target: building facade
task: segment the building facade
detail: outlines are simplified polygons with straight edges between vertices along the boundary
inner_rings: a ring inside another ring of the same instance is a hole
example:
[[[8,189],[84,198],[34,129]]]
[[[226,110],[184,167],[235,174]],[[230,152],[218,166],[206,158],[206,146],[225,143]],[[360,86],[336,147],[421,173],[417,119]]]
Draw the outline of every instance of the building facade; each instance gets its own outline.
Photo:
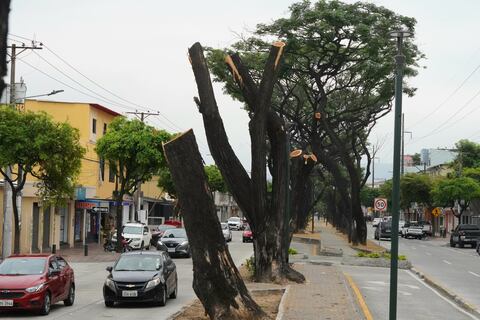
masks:
[[[20,249],[22,253],[44,252],[51,250],[54,244],[58,249],[62,246],[72,247],[77,243],[102,242],[104,234],[112,227],[116,209],[112,196],[115,189],[115,176],[106,162],[99,158],[95,151],[96,141],[105,134],[111,121],[120,114],[98,104],[43,101],[39,100],[26,100],[24,106],[25,110],[36,111],[42,111],[52,116],[54,121],[67,122],[80,131],[80,144],[87,150],[81,162],[81,171],[77,182],[78,186],[73,197],[62,208],[45,207],[37,196],[37,191],[34,185],[35,181],[32,177],[28,177],[21,199]],[[153,179],[142,185],[141,208],[144,213],[141,219],[147,223],[149,210],[153,207],[161,208],[172,204],[161,200],[163,193],[157,186],[157,179]],[[123,222],[136,219],[132,197],[126,197],[123,201]],[[3,199],[3,187],[0,183],[0,199]],[[3,201],[0,201],[0,212],[3,212]],[[0,240],[4,231],[0,227]],[[0,215],[0,223],[3,223],[3,215]]]

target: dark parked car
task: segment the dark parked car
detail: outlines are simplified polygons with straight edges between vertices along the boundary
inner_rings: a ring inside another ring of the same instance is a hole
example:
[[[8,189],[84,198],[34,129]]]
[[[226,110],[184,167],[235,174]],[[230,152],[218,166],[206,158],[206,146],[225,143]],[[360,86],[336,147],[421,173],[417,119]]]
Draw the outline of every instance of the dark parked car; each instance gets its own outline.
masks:
[[[170,229],[166,231],[160,239],[157,244],[157,249],[167,252],[171,256],[183,256],[189,258],[191,255],[190,247],[189,244],[185,229],[181,228],[177,228],[175,229]]]
[[[161,251],[133,251],[124,253],[118,258],[113,267],[106,267],[109,273],[103,287],[104,302],[107,307],[113,307],[116,302],[152,302],[163,307],[166,303],[167,297],[174,299],[177,295],[178,289],[178,279],[176,271],[176,265],[166,253]]]
[[[450,239],[450,247],[454,247],[458,244],[460,248],[463,248],[465,244],[471,245],[474,249],[476,246],[478,241],[480,241],[480,229],[477,225],[461,224],[454,229],[452,231]]]
[[[383,221],[379,223],[377,228],[375,229],[374,238],[377,240],[379,240],[383,238],[391,238],[391,222],[389,221]]]
[[[20,309],[36,311],[42,315],[47,315],[50,311],[51,305],[61,301],[67,306],[72,306],[75,299],[75,288],[74,271],[62,257],[49,254],[37,254],[33,255],[13,255],[4,260],[0,265],[0,310],[18,310]]]

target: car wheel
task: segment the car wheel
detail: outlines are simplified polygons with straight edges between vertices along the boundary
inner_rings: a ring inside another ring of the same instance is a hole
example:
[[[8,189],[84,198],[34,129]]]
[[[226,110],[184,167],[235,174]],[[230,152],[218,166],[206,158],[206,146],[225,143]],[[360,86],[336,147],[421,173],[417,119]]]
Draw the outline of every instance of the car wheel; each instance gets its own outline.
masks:
[[[157,299],[157,305],[161,306],[165,306],[166,304],[167,295],[166,286],[163,286],[160,294]]]
[[[105,300],[104,302],[106,307],[110,308],[113,307],[114,307],[114,301]]]
[[[450,247],[454,247],[457,245],[452,241],[454,240],[450,239]]]
[[[464,243],[460,242],[459,245],[460,248],[464,248]]]
[[[142,241],[140,246],[140,250],[143,250],[144,248],[144,242]]]
[[[150,250],[150,242],[146,248],[146,250]]]
[[[245,237],[244,239],[243,237],[242,242],[245,243],[246,241]]]
[[[51,297],[49,292],[46,292],[43,303],[42,307],[40,310],[40,315],[48,315],[50,311],[51,307]]]
[[[75,288],[74,284],[71,284],[70,289],[69,287],[69,292],[68,296],[66,300],[64,300],[64,305],[67,306],[72,306],[74,304],[75,296]]]
[[[187,251],[186,258],[190,258],[191,257],[191,253],[190,249]]]
[[[170,294],[169,298],[172,299],[176,299],[178,291],[178,280],[179,279],[175,278],[175,290]]]

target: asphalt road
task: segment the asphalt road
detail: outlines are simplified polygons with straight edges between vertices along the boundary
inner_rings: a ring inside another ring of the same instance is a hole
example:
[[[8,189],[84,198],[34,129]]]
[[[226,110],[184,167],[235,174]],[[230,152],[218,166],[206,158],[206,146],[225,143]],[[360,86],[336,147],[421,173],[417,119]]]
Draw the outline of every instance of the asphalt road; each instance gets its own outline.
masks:
[[[399,254],[405,254],[416,269],[426,274],[433,280],[457,295],[463,298],[469,304],[480,310],[480,257],[475,250],[468,247],[464,248],[451,248],[448,243],[449,239],[430,239],[424,240],[406,239],[399,237]],[[381,240],[380,244],[389,249],[390,247],[390,241],[386,240]],[[369,223],[369,238],[373,239],[373,229]],[[373,240],[377,243],[379,241]]]
[[[410,271],[403,270],[399,270],[398,276],[397,311],[397,320],[448,320],[452,319],[459,320],[479,320],[475,317],[462,310],[452,302],[440,295],[422,281]],[[390,269],[386,268],[373,267],[341,266],[343,272],[351,275],[358,288],[359,288],[372,315],[373,319],[388,319],[389,311],[389,289]]]
[[[58,303],[52,306],[52,310],[48,316],[38,316],[34,314],[24,312],[6,313],[0,313],[0,319],[28,319],[32,318],[47,319],[76,319],[80,320],[95,319],[106,319],[110,318],[119,319],[126,319],[130,320],[135,319],[166,319],[171,315],[180,310],[183,306],[191,301],[196,297],[192,288],[192,284],[193,276],[191,259],[179,258],[174,258],[177,267],[178,281],[178,298],[167,300],[167,305],[164,307],[158,307],[145,304],[125,304],[110,308],[105,308],[102,292],[103,284],[107,275],[105,268],[112,263],[73,263],[71,264],[75,271],[76,283],[76,301],[72,307],[65,307],[62,303]],[[239,265],[246,259],[253,254],[253,245],[250,243],[242,243],[241,235],[241,231],[233,231],[233,241],[229,243],[229,250],[236,264]]]

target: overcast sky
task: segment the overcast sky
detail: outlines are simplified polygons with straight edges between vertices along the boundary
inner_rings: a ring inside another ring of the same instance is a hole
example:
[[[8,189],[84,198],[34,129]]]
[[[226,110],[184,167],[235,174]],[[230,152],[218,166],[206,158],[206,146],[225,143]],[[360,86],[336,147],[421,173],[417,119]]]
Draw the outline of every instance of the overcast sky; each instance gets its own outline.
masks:
[[[253,29],[257,23],[270,21],[286,15],[290,4],[296,2],[287,0],[199,1],[159,1],[149,0],[135,1],[113,0],[44,0],[40,1],[12,0],[10,20],[10,40],[23,40],[19,36],[44,42],[46,49],[24,52],[17,64],[17,81],[21,76],[28,86],[28,95],[42,94],[57,89],[65,89],[64,93],[51,97],[51,100],[95,102],[120,112],[135,111],[140,106],[161,112],[164,116],[149,117],[149,123],[173,132],[193,128],[206,163],[212,163],[207,146],[201,119],[192,99],[197,93],[193,75],[187,56],[187,48],[197,41],[209,46],[226,47],[237,40],[237,34]],[[480,78],[480,44],[477,32],[480,28],[480,1],[466,0],[449,1],[419,0],[378,0],[370,1],[404,15],[417,18],[416,42],[427,57],[418,76],[408,82],[419,89],[413,98],[404,98],[405,130],[412,132],[412,139],[406,134],[406,154],[418,152],[423,148],[452,147],[460,138],[468,138],[478,142],[480,138],[479,112]],[[220,87],[216,86],[217,99],[231,143],[247,170],[250,165],[248,119],[240,104],[223,95]],[[386,140],[378,155],[377,178],[387,177],[392,163],[393,129],[393,118],[391,114],[381,120],[371,137],[372,142]],[[61,61],[59,56],[83,74],[116,95],[115,96],[90,82]],[[63,84],[49,77],[61,80]]]

